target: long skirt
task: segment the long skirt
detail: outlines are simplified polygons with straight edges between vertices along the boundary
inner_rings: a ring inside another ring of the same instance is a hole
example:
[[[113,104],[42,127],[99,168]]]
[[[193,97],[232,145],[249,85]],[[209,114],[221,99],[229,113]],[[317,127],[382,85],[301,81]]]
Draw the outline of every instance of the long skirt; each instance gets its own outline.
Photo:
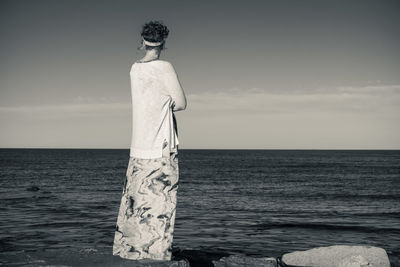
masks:
[[[177,198],[178,183],[179,179],[178,158],[177,152],[170,152],[168,156],[152,159],[142,159],[130,157],[118,215],[114,238],[113,251],[113,255],[118,255],[123,258],[136,260],[143,259],[166,260],[171,260],[173,236]]]

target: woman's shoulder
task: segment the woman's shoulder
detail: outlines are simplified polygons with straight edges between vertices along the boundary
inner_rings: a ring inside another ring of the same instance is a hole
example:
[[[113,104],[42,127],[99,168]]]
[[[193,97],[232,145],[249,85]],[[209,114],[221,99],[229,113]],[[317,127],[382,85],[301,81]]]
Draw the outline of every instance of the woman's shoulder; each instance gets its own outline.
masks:
[[[169,73],[173,72],[173,73],[175,72],[175,68],[174,68],[172,63],[168,61],[164,60],[159,60],[159,63],[161,68],[164,73]]]
[[[170,61],[158,59],[159,60],[155,60],[148,63],[143,63],[146,64],[151,64],[147,66],[151,66],[158,71],[162,73],[168,73],[175,72],[175,70],[171,62]]]
[[[161,64],[172,64],[170,62],[166,60],[159,59],[154,62],[157,62]]]
[[[153,64],[159,64],[172,65],[171,62],[170,62],[166,60],[159,59],[148,61],[144,61],[144,62],[139,59],[135,61],[134,61],[132,65],[148,65],[148,63]]]
[[[147,62],[142,62],[139,60],[134,61],[131,67],[140,66],[145,66],[158,65],[163,66],[169,68],[173,68],[173,67],[172,63],[166,60],[156,59],[158,60],[155,60]]]
[[[160,65],[167,68],[173,68],[173,66],[171,62],[166,60],[158,60],[154,61],[156,62]]]
[[[160,74],[175,73],[175,70],[171,62],[164,60],[157,59],[159,60],[157,60],[152,61],[143,63],[143,62],[136,61],[132,64],[131,68],[131,72],[142,71],[146,70],[154,72],[155,71],[159,73]]]

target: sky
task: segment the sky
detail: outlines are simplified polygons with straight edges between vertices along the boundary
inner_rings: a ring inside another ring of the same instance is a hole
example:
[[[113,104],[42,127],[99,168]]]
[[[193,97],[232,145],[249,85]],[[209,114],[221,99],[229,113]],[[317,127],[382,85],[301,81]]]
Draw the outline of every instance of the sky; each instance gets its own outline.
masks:
[[[160,59],[168,60],[174,65],[186,95],[188,103],[186,110],[177,112],[180,149],[400,149],[400,1],[319,1],[299,0],[261,1],[110,1],[0,0],[0,148],[129,148],[131,139],[131,102],[129,73],[132,63],[143,55],[139,49],[141,25],[150,20],[162,20],[171,30]]]

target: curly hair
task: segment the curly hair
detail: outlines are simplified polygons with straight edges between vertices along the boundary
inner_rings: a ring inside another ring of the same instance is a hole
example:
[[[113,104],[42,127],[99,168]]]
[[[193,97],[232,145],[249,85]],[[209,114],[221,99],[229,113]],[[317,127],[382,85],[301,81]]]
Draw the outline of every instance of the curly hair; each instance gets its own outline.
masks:
[[[142,28],[141,35],[146,41],[153,42],[163,42],[159,47],[162,49],[164,48],[164,43],[165,39],[167,38],[169,33],[169,29],[160,21],[149,21],[149,22],[143,25]],[[147,47],[146,45],[146,49],[149,48],[155,48],[153,47]]]

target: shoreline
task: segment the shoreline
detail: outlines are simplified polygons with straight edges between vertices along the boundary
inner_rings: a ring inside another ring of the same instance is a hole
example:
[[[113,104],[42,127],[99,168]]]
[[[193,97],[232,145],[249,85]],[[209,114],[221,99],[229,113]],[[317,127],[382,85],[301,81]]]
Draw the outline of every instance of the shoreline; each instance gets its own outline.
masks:
[[[112,266],[139,266],[137,267],[146,266],[151,267],[172,266],[210,267],[229,266],[241,266],[241,262],[245,266],[277,266],[277,258],[283,255],[270,255],[260,256],[248,255],[241,253],[231,253],[225,252],[220,249],[206,249],[202,250],[173,248],[173,255],[170,261],[144,260],[136,261],[122,258],[113,254],[109,248],[95,249],[97,248],[88,248],[80,249],[72,248],[57,249],[53,248],[34,251],[4,252],[0,253],[0,265],[11,266],[57,266],[61,267],[74,266],[97,266],[101,267]],[[319,249],[324,249],[332,247],[339,247],[334,245],[329,247],[317,247],[313,249],[305,251],[296,251],[289,253],[285,253],[283,259],[285,259],[286,255],[307,252]],[[400,260],[392,258],[388,252],[388,263],[390,259],[390,266],[400,266]],[[354,246],[355,247],[361,247],[369,249],[371,246],[361,246]],[[384,249],[373,247],[372,248],[383,250]],[[366,252],[364,256],[370,254]]]

